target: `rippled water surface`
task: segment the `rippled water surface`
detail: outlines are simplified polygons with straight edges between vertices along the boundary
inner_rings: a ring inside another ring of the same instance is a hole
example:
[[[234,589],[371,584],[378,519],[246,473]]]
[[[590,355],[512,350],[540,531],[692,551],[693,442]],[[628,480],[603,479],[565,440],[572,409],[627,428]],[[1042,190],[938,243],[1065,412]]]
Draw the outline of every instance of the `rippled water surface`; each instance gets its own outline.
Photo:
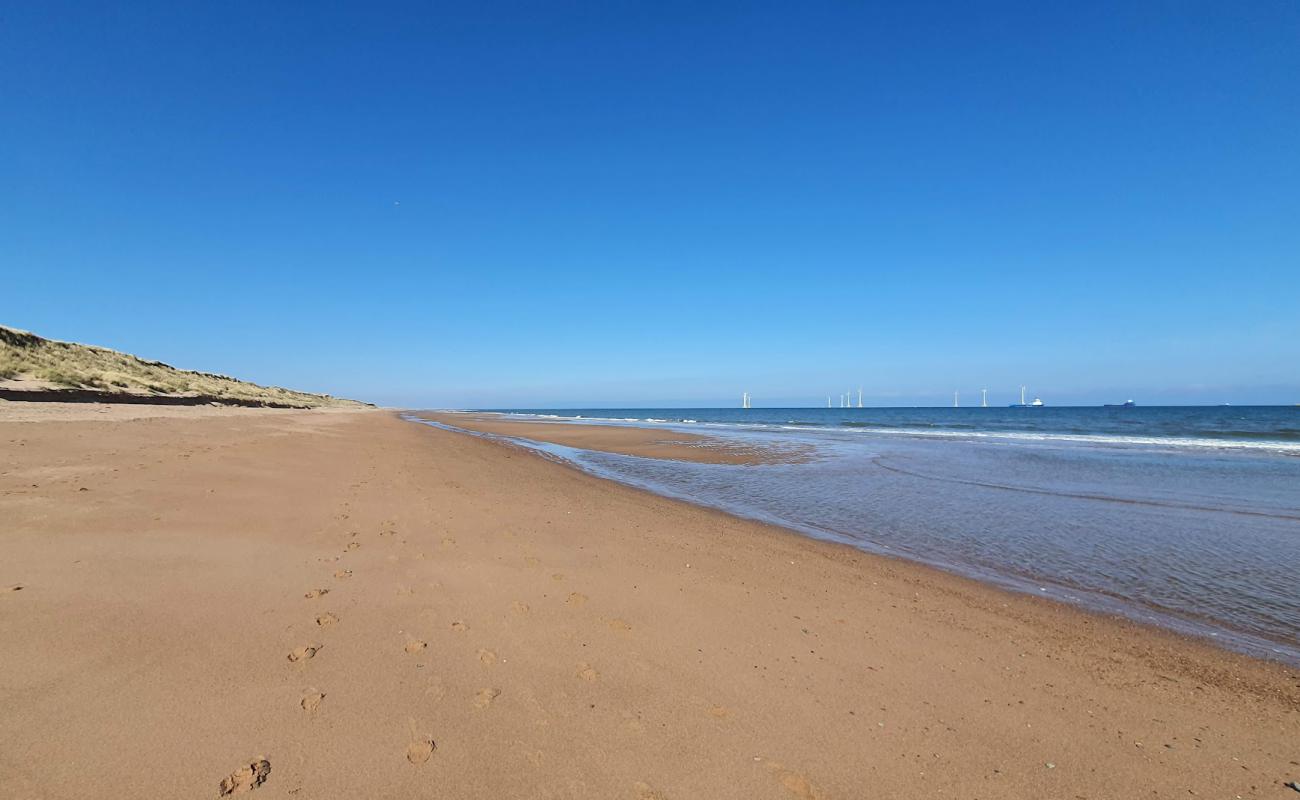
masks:
[[[813,446],[818,456],[809,463],[748,466],[703,464],[640,458],[533,444],[596,474],[873,551],[902,556],[1008,586],[1120,613],[1219,640],[1249,652],[1300,664],[1300,409],[1133,409],[912,409],[596,410],[514,412],[537,420],[664,427],[757,443],[801,443]]]

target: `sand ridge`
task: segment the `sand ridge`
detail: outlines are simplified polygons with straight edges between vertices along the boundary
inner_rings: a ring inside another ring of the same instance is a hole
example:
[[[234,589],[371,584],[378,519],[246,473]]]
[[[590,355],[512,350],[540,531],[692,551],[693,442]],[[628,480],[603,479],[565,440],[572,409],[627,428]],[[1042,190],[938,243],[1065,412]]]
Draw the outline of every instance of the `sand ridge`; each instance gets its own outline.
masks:
[[[1150,630],[651,496],[482,439],[409,423],[387,414],[300,414],[0,424],[0,586],[22,586],[0,597],[0,797],[115,798],[150,763],[147,793],[156,796],[341,797],[841,798],[935,796],[1064,797],[1276,796],[1294,775],[1300,689],[1294,672]]]
[[[453,413],[413,412],[413,416],[440,422],[459,429],[562,445],[576,448],[644,457],[719,464],[741,464],[750,465],[799,462],[813,456],[812,448],[798,444],[758,446],[716,436],[652,428],[515,419],[498,414],[457,412]]]

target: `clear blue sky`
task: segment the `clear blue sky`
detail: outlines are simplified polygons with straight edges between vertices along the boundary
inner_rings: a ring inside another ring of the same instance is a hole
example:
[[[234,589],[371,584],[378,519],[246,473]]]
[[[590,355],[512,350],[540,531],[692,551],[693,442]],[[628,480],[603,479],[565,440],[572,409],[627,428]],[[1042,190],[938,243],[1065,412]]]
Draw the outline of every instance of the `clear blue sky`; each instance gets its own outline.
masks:
[[[746,389],[762,404],[824,404],[824,395],[863,385],[872,404],[949,404],[953,389],[1005,403],[1023,382],[1049,402],[1300,402],[1300,2],[1204,2],[1132,3],[529,3],[525,4],[9,3],[0,14],[0,323],[250,379],[409,406],[734,405]]]

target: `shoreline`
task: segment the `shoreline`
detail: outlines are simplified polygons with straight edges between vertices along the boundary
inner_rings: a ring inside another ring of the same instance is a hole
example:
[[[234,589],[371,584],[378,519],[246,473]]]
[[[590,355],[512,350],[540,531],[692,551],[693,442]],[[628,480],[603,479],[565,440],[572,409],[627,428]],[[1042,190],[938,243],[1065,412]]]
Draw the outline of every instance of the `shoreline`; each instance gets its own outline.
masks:
[[[397,413],[244,412],[207,416],[1,424],[0,503],[8,520],[0,586],[23,585],[0,595],[0,634],[15,644],[0,664],[0,795],[103,798],[142,781],[137,764],[152,763],[144,790],[157,795],[216,796],[216,783],[257,758],[269,761],[270,775],[257,797],[363,795],[454,796],[843,798],[927,794],[1013,797],[1276,796],[1300,769],[1290,746],[1300,728],[1296,671],[1133,623],[998,589],[915,563],[878,556],[607,481],[509,445],[401,420]]]
[[[573,448],[649,458],[716,464],[755,465],[759,464],[796,463],[809,457],[810,449],[799,446],[775,447],[751,447],[712,435],[643,427],[512,419],[490,412],[453,412],[409,411],[431,420],[462,429],[495,436],[516,437]]]
[[[853,541],[810,525],[803,530],[795,522],[766,517],[756,509],[712,504],[689,494],[654,488],[609,471],[596,469],[561,453],[560,461],[577,471],[676,502],[682,502],[859,552],[924,567],[1016,595],[1053,602],[1190,640],[1217,649],[1300,669],[1300,656],[1294,644],[1254,635],[1215,618],[1181,614],[1126,597],[1052,582],[1050,578],[1029,573],[1001,572],[871,545],[871,540]],[[697,434],[633,424],[612,425],[593,420],[575,424],[558,420],[500,419],[498,412],[448,412],[410,411],[412,417],[451,427],[498,442],[520,439],[542,445],[553,444],[569,448],[663,460],[746,465],[798,463],[814,456],[810,448],[754,445],[748,452],[753,458],[729,460],[709,456],[722,448],[701,451],[694,442],[716,438],[706,433]],[[733,441],[719,438],[721,443],[742,451]],[[1053,588],[1046,594],[1041,587],[1046,583]]]
[[[828,554],[831,558],[854,558],[877,559],[900,570],[918,570],[920,574],[913,576],[918,583],[934,585],[951,580],[959,584],[947,589],[954,592],[991,592],[995,596],[985,599],[985,606],[1006,608],[1009,604],[999,598],[1011,598],[1014,603],[1026,602],[1053,615],[1078,615],[1126,629],[1123,635],[1161,640],[1159,649],[1168,655],[1184,647],[1264,665],[1274,666],[1288,673],[1300,673],[1300,667],[1286,661],[1236,649],[1207,636],[1181,631],[1156,623],[1133,618],[1119,612],[1089,607],[1050,595],[1046,596],[1000,584],[993,580],[965,574],[957,570],[898,554],[865,550],[850,543],[814,536],[784,525],[714,507],[685,498],[661,494],[651,489],[592,473],[565,459],[551,459],[527,445],[511,441],[510,437],[529,438],[544,443],[564,444],[562,436],[525,437],[517,433],[498,433],[492,425],[449,432],[478,438],[492,445],[532,456],[560,466],[587,479],[609,484],[659,500],[683,505],[745,524],[757,526],[776,536],[787,536],[842,552],[839,556]],[[674,458],[669,455],[657,456],[626,452],[620,443],[602,442],[602,451],[652,458]],[[1300,711],[1299,691],[1290,703],[1295,710]],[[637,431],[642,429],[610,427],[612,431]],[[453,421],[436,420],[454,428]],[[520,426],[533,425],[521,421]],[[415,414],[427,412],[401,412]]]

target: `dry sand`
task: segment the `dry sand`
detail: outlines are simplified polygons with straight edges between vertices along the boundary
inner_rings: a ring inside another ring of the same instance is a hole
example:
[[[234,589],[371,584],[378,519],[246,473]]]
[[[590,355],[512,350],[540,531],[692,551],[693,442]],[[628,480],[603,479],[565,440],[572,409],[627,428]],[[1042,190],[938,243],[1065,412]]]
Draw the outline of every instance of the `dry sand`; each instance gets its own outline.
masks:
[[[1296,671],[1230,654],[1175,636],[994,589],[911,564],[870,556],[604,482],[512,447],[401,421],[390,413],[240,412],[0,425],[0,798],[216,797],[226,789],[260,798],[1013,798],[1290,797],[1282,782],[1300,779],[1300,690]]]
[[[23,402],[0,400],[0,423],[14,422],[65,421],[123,421],[164,417],[191,419],[216,416],[248,417],[250,408],[218,404],[194,406],[85,402]],[[357,413],[374,409],[336,407],[312,409],[311,414]],[[302,409],[278,409],[267,408],[250,410],[259,415],[285,415],[301,413]]]

